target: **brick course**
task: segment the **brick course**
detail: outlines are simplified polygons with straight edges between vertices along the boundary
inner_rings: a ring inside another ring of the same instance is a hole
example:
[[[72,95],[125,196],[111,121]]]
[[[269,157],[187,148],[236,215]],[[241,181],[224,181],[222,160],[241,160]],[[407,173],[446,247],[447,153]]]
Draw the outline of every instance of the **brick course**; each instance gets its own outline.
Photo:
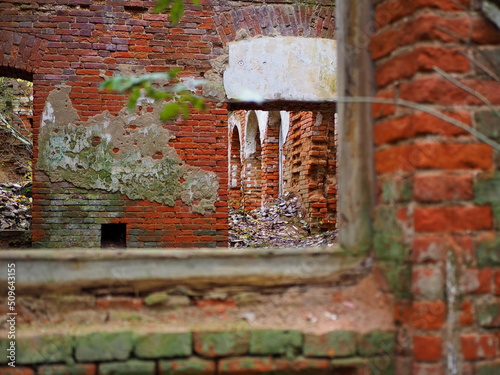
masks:
[[[166,332],[131,336],[130,332],[116,330],[112,333],[93,332],[83,337],[67,334],[64,346],[59,348],[71,354],[65,358],[66,364],[62,364],[59,358],[47,357],[42,361],[32,362],[32,368],[19,367],[14,369],[6,366],[0,368],[0,374],[66,374],[91,375],[125,373],[160,375],[167,374],[186,375],[245,374],[262,374],[266,373],[275,375],[296,374],[324,375],[342,371],[356,375],[364,375],[367,368],[371,368],[376,373],[391,374],[393,369],[392,358],[396,345],[395,332],[373,331],[360,336],[356,332],[338,331],[329,332],[322,336],[317,336],[296,331],[264,330],[172,333]],[[175,350],[175,346],[170,339],[176,336],[194,337],[194,352]],[[30,353],[46,350],[46,343],[54,338],[41,335],[31,339]],[[136,349],[123,352],[117,357],[117,346],[123,347],[118,338],[126,338],[126,345]],[[324,340],[333,345],[338,352],[337,354],[319,345]],[[82,357],[82,346],[88,346],[89,342],[98,346],[86,348],[88,354]],[[158,351],[162,348],[169,347],[167,351]],[[94,354],[89,353],[90,348]]]

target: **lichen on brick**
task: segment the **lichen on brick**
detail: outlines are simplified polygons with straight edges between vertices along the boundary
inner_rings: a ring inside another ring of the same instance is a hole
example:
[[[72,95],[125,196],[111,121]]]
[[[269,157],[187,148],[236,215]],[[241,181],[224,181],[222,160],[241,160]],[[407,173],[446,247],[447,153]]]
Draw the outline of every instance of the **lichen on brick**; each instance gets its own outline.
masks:
[[[406,202],[410,200],[412,196],[413,190],[413,185],[411,180],[407,179],[390,179],[383,182],[382,187],[382,201],[385,203],[392,204],[396,202]]]
[[[477,262],[479,267],[498,266],[500,265],[500,237],[493,237],[495,238],[483,240],[479,242],[478,246],[477,255]]]
[[[382,206],[377,208],[375,212],[374,229],[374,248],[376,259],[391,260],[402,262],[408,259],[409,255],[409,246],[404,243],[403,233],[397,220],[396,208],[392,206]]]
[[[479,323],[482,327],[486,327],[490,328],[492,327],[497,328],[495,327],[500,327],[500,305],[496,302],[482,303],[477,306],[477,318]]]
[[[204,214],[208,211],[215,211],[214,203],[218,200],[218,191],[219,185],[216,174],[185,164],[177,154],[175,149],[167,143],[176,137],[161,125],[157,110],[149,111],[146,105],[139,111],[133,114],[124,109],[115,117],[106,111],[90,119],[86,123],[81,121],[69,98],[70,88],[62,85],[50,93],[45,106],[40,133],[40,151],[37,168],[47,173],[52,182],[68,181],[78,187],[89,189],[101,189],[106,191],[122,193],[131,199],[141,199],[173,206],[178,198],[191,207],[193,212]]]

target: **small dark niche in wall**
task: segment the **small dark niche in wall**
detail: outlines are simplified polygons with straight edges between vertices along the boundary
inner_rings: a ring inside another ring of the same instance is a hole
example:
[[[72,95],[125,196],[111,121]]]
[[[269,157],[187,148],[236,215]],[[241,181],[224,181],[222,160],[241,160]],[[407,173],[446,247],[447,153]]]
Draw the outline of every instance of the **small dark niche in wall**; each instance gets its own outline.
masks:
[[[126,224],[101,224],[101,248],[126,248]]]

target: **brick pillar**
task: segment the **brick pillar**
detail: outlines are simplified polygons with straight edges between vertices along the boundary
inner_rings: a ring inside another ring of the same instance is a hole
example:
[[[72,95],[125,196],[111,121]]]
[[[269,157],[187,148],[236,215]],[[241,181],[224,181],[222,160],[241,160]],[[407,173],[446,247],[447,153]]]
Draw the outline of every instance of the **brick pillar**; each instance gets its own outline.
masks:
[[[495,163],[493,149],[463,130],[421,110],[399,106],[373,104],[375,123],[374,135],[378,196],[375,212],[375,232],[374,249],[379,268],[396,297],[396,324],[414,333],[401,342],[399,365],[407,367],[404,373],[419,374],[439,374],[500,373],[499,357],[500,319],[498,280],[500,272],[500,185],[498,156]],[[413,2],[391,0],[374,2],[376,31],[372,38],[370,47],[376,70],[377,98],[399,98],[419,104],[430,110],[442,113],[499,140],[500,121],[492,113],[492,107],[500,108],[500,84],[494,72],[499,63],[500,32],[478,11],[471,8],[468,0]]]
[[[281,117],[278,111],[270,112],[262,149],[262,202],[269,202],[278,197],[279,191],[279,137],[281,121]]]

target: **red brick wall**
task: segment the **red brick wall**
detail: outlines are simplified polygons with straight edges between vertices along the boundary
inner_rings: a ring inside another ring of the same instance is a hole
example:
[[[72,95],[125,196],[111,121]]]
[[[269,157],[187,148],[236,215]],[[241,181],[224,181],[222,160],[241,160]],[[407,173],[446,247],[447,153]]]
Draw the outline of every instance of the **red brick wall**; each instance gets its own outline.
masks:
[[[325,229],[334,229],[336,224],[336,146],[334,112],[290,112],[289,129],[283,144],[282,187],[284,193],[291,193],[298,196],[304,216],[312,225],[314,230]],[[241,156],[241,188],[239,192],[231,190],[235,198],[241,193],[241,207],[248,210],[256,208],[279,197],[280,186],[279,165],[279,145],[281,128],[284,127],[280,111],[267,112],[266,124],[260,124],[265,130],[265,135],[257,141],[257,151],[251,154],[245,149],[246,145],[243,141]],[[257,127],[257,118],[253,111],[240,111],[232,113],[236,122],[240,123],[241,139],[247,140],[249,127]],[[231,158],[230,170],[232,175],[238,171],[239,158],[235,156]],[[234,137],[237,127],[230,128],[231,145],[236,144]],[[232,149],[230,155],[241,155]]]
[[[336,224],[336,155],[334,123],[334,112],[292,112],[290,116],[290,130],[284,148],[286,159],[284,170],[285,190],[297,194],[300,198],[302,209],[314,229],[334,229]]]
[[[45,1],[23,2],[7,0],[0,3],[0,75],[32,79],[34,84],[34,136],[37,143],[41,115],[48,95],[58,84],[71,86],[70,98],[82,122],[108,109],[114,115],[124,106],[125,98],[114,93],[99,92],[98,86],[104,79],[118,72],[140,73],[159,71],[178,66],[185,67],[182,76],[201,77],[211,68],[210,60],[222,55],[226,44],[240,35],[254,36],[287,35],[331,38],[333,34],[333,8],[329,6],[290,5],[279,3],[241,2],[234,6],[215,1],[204,1],[202,6],[188,6],[182,22],[175,26],[171,26],[166,15],[155,15],[150,12],[154,1],[119,1],[61,0],[55,5]],[[52,183],[44,173],[34,170],[34,187],[33,239],[37,246],[98,246],[100,225],[108,223],[126,223],[129,246],[225,246],[227,242],[228,163],[227,114],[226,108],[210,105],[207,113],[193,113],[189,120],[178,122],[165,126],[177,136],[169,143],[186,164],[217,173],[219,186],[216,213],[195,214],[179,200],[173,208],[145,201],[132,201],[118,194],[101,191],[89,191],[63,183]],[[39,152],[35,146],[35,161]]]
[[[500,263],[498,197],[500,193],[498,153],[463,130],[422,111],[400,106],[373,104],[373,113],[375,120],[375,162],[379,191],[375,217],[375,253],[379,261],[379,268],[397,297],[396,318],[402,333],[409,332],[402,344],[399,365],[405,368],[401,373],[424,374],[444,374],[446,368],[458,367],[464,374],[500,372],[497,360],[500,354],[500,302],[498,291],[498,278]],[[377,96],[381,98],[398,98],[413,102],[456,119],[498,141],[499,122],[492,119],[492,109],[500,104],[500,83],[497,75],[500,32],[470,1],[390,1],[374,1],[376,31],[372,38],[370,47],[376,70]],[[435,71],[435,66],[445,72]]]

